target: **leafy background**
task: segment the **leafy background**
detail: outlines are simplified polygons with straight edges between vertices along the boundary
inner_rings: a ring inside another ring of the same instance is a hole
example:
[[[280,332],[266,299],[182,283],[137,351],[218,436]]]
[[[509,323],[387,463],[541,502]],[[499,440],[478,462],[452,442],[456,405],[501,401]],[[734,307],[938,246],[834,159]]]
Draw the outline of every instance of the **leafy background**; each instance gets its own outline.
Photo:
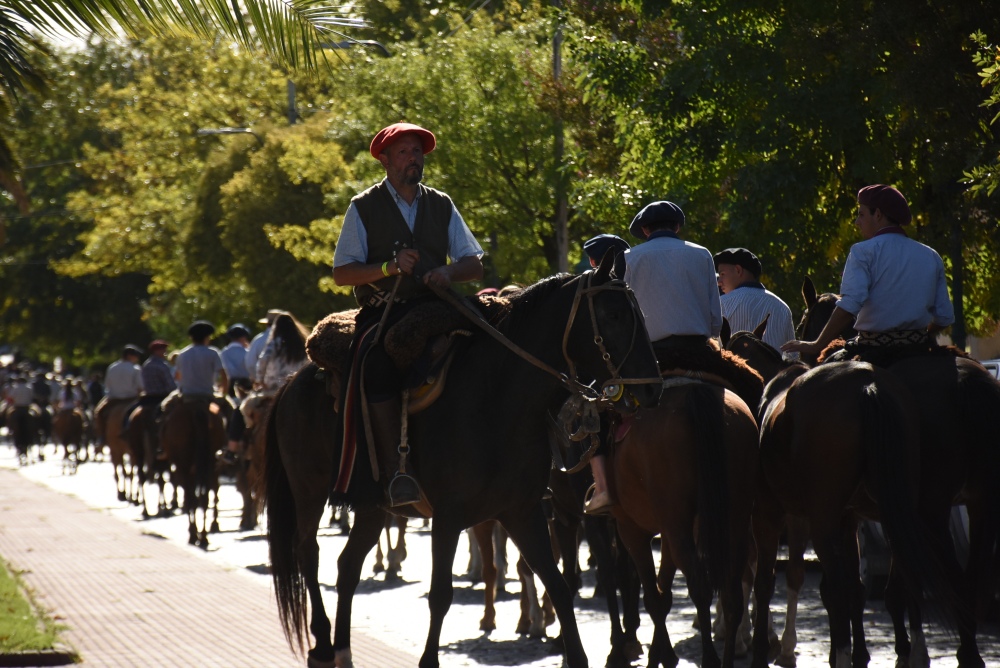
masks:
[[[81,48],[69,49],[32,36],[19,42],[34,79],[21,88],[1,87],[0,134],[9,157],[6,169],[0,154],[0,218],[6,235],[0,250],[0,341],[46,362],[58,356],[75,364],[106,363],[126,341],[142,344],[160,336],[179,344],[192,319],[252,323],[269,308],[285,308],[307,323],[352,304],[349,294],[333,285],[329,266],[349,198],[383,176],[366,147],[377,129],[402,119],[435,131],[439,147],[427,160],[425,182],[450,194],[487,251],[485,280],[466,289],[531,282],[582,260],[581,242],[602,231],[622,234],[640,207],[659,198],[677,201],[688,214],[683,236],[712,250],[744,245],[762,257],[765,283],[798,311],[801,280],[809,274],[822,290],[836,290],[849,246],[859,239],[853,224],[856,189],[873,182],[896,184],[908,197],[915,215],[910,234],[943,254],[959,319],[951,332],[955,341],[995,333],[1000,315],[1000,232],[996,191],[1000,148],[993,124],[1000,95],[999,16],[987,2],[970,1],[945,9],[902,2],[632,2],[495,3],[476,11],[451,0],[363,1],[355,6],[371,27],[344,27],[345,34],[387,47],[317,48],[295,62],[245,41],[202,31],[136,31],[131,38],[91,36]],[[568,257],[560,251],[559,198],[566,192]],[[553,75],[553,40],[562,38],[560,76]],[[249,128],[250,133],[198,135],[198,129]],[[566,149],[558,155],[553,137],[562,132]]]

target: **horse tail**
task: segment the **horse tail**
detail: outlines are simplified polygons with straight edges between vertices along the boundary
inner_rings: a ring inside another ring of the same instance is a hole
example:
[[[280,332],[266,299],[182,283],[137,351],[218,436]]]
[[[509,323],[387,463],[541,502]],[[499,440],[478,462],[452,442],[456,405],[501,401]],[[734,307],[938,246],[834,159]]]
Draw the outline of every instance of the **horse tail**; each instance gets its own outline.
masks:
[[[962,424],[967,425],[971,433],[965,435],[967,446],[973,453],[972,466],[984,495],[983,507],[975,528],[980,534],[970,542],[969,570],[979,581],[967,584],[979,593],[979,606],[994,595],[990,579],[994,556],[1000,548],[1000,457],[1000,444],[995,425],[995,419],[1000,411],[1000,384],[985,374],[971,374],[958,386],[962,389],[959,404],[962,408]]]
[[[204,495],[207,505],[207,495],[209,491],[211,478],[215,465],[215,459],[213,450],[211,446],[211,428],[210,421],[212,416],[208,405],[203,407],[196,404],[191,404],[194,412],[192,426],[192,438],[195,472],[195,497],[199,498]],[[123,440],[127,438],[127,433],[122,433],[119,437]]]
[[[724,435],[723,398],[718,388],[707,384],[698,384],[691,387],[686,396],[688,412],[694,429],[698,477],[698,513],[697,548],[699,560],[706,571],[713,590],[718,591],[728,574],[730,563],[729,479],[727,450]]]
[[[918,451],[919,436],[914,426],[916,422],[907,423],[901,400],[882,385],[876,375],[862,388],[861,397],[862,437],[868,464],[868,477],[873,495],[877,502],[882,525],[888,540],[894,561],[910,591],[928,591],[939,602],[959,605],[959,598],[950,582],[943,564],[932,547],[929,533],[918,513],[915,501],[912,473],[917,470],[913,457]]]
[[[289,383],[283,386],[275,395],[266,423],[264,468],[259,478],[259,503],[267,512],[267,537],[270,567],[281,624],[285,637],[293,651],[304,653],[307,627],[307,590],[298,560],[296,547],[299,543],[296,504],[281,455],[278,441],[277,412]]]

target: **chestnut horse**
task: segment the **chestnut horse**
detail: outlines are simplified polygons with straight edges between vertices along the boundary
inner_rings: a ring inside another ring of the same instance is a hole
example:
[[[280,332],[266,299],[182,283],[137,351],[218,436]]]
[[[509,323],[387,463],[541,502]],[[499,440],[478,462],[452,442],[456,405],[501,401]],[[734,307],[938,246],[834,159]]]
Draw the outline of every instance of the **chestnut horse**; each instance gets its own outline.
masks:
[[[420,668],[436,668],[441,627],[452,600],[452,570],[458,538],[464,529],[490,519],[498,519],[549,593],[561,625],[566,664],[571,668],[589,666],[576,625],[571,594],[554,563],[542,505],[552,459],[548,438],[549,415],[574,392],[588,393],[550,368],[571,374],[574,367],[604,386],[620,401],[631,399],[641,405],[654,405],[660,393],[655,360],[636,301],[624,284],[611,278],[611,261],[580,276],[557,275],[511,295],[506,313],[495,324],[506,341],[520,349],[513,352],[492,337],[476,331],[457,352],[441,397],[408,421],[412,467],[433,510],[432,535],[433,566],[428,601],[432,617]],[[355,522],[338,562],[336,630],[333,643],[317,580],[318,548],[315,536],[328,493],[332,474],[341,454],[336,415],[316,365],[303,368],[279,391],[268,424],[266,469],[268,530],[271,567],[282,624],[290,643],[301,647],[307,619],[306,592],[313,605],[309,627],[316,641],[309,660],[351,665],[351,608],[364,560],[383,530],[386,511],[383,487],[373,479],[367,448],[360,446],[345,500],[355,508]],[[623,381],[628,392],[618,393]]]
[[[920,510],[930,530],[938,559],[944,562],[963,598],[963,603],[952,611],[957,623],[960,642],[957,655],[960,666],[983,667],[976,640],[977,618],[981,617],[993,593],[992,566],[1000,533],[1000,439],[996,437],[995,417],[1000,414],[1000,383],[980,364],[972,359],[946,354],[904,357],[887,367],[913,394],[919,419],[921,463]],[[897,654],[905,663],[912,648],[903,622],[908,593],[899,583],[891,579],[886,594],[886,604],[894,623]],[[949,527],[951,505],[965,503],[969,513],[970,555],[968,565],[963,569],[957,560]],[[822,329],[832,310],[809,304],[808,298],[800,338],[813,340]],[[918,639],[922,638],[921,621],[917,614],[910,617],[910,626]]]
[[[712,642],[710,611],[714,591],[720,592],[726,616],[726,640],[721,666],[733,666],[736,634],[742,614],[742,579],[749,552],[750,518],[755,480],[746,473],[757,468],[757,424],[750,410],[736,394],[718,385],[685,379],[668,379],[658,407],[640,411],[626,435],[616,446],[610,461],[609,483],[618,502],[612,509],[620,535],[639,572],[646,609],[654,624],[654,635],[649,651],[649,666],[674,667],[679,660],[670,641],[665,621],[672,605],[671,583],[678,568],[684,573],[702,632],[702,667],[718,666],[721,662]],[[657,574],[649,541],[658,533],[661,537],[661,565]]]

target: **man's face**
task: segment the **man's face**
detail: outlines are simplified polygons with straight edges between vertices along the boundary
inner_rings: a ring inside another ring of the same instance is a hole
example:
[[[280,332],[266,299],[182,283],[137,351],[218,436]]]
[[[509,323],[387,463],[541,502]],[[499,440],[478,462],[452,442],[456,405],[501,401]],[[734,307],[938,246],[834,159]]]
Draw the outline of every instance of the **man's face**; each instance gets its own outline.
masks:
[[[723,293],[729,293],[746,280],[745,276],[746,272],[743,266],[725,263],[717,264],[718,284]]]
[[[386,171],[387,176],[392,183],[414,186],[421,181],[424,162],[423,145],[420,137],[414,134],[405,134],[391,144],[380,154],[379,159]]]
[[[859,204],[856,222],[864,239],[871,239],[878,230],[883,224],[880,214],[878,210],[873,211],[866,205]]]

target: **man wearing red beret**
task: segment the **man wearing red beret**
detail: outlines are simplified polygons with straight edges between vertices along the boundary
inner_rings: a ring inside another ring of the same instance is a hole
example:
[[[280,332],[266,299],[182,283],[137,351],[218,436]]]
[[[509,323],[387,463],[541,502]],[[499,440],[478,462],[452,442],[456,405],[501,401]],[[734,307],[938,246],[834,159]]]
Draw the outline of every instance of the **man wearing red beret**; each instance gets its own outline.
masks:
[[[808,356],[816,356],[843,330],[853,322],[859,336],[850,344],[858,349],[889,346],[922,345],[930,342],[931,335],[955,322],[953,306],[949,298],[942,259],[935,250],[909,238],[903,228],[911,219],[908,203],[898,189],[885,185],[873,185],[861,189],[856,196],[859,204],[856,222],[865,240],[853,245],[845,266],[837,307],[816,341],[791,341],[782,346],[782,351],[803,353]]]
[[[347,211],[335,252],[333,275],[337,285],[352,286],[361,310],[355,322],[358,335],[380,322],[387,308],[389,312],[383,328],[392,324],[425,299],[434,298],[427,284],[448,288],[452,282],[479,280],[483,274],[483,251],[447,194],[422,185],[424,155],[434,150],[437,141],[430,131],[409,123],[396,123],[381,130],[371,141],[370,152],[386,170],[385,180],[354,197]],[[383,469],[390,478],[397,469],[401,424],[401,376],[380,343],[369,346],[363,343],[357,354],[364,355],[364,379],[374,441],[383,460]],[[420,490],[410,476],[396,476],[390,487],[390,505],[397,506],[420,502]]]

